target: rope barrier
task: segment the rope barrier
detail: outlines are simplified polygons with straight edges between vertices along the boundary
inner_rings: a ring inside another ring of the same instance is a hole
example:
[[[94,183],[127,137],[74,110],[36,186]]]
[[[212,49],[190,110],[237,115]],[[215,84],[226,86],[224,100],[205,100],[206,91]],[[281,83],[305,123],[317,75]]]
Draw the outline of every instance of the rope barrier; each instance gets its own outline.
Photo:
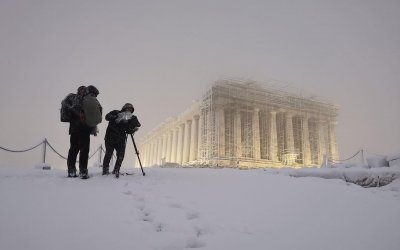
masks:
[[[13,150],[5,148],[0,146],[0,149],[4,150],[8,152],[18,153],[25,152],[32,150],[43,144],[46,141],[43,141],[37,145],[32,147],[28,149],[22,150]]]
[[[53,148],[55,147],[51,147],[53,146],[46,140],[47,145],[53,150],[53,152],[60,156],[62,158],[66,160],[68,159],[62,155]]]
[[[357,151],[353,156],[352,156],[346,159],[340,160],[336,160],[332,159],[332,162],[337,162],[338,163],[350,160],[351,159],[358,155],[362,150]]]
[[[30,148],[22,150],[14,150],[6,148],[0,146],[0,150],[1,149],[8,152],[16,153],[20,153],[29,151],[34,149],[45,143],[46,144],[50,147],[52,151],[60,157],[65,160],[69,160],[67,158],[61,154],[50,144],[46,138],[43,141],[36,145]],[[362,152],[366,152],[370,154],[382,157],[386,156],[382,155],[366,151],[367,150],[360,149],[362,150],[357,151],[354,155],[348,158],[335,160],[336,159],[329,159],[330,164],[331,163],[342,163],[344,162],[352,159]],[[105,154],[106,152],[102,145],[98,147],[96,151],[91,154],[87,159],[91,159],[94,155],[100,151],[104,153]],[[116,155],[112,154],[112,160],[115,156],[115,159],[117,159]],[[396,160],[398,159],[393,159]]]
[[[45,143],[46,144],[50,147],[51,150],[61,158],[65,160],[68,160],[68,158],[59,153],[48,141],[46,138],[42,141],[42,142],[30,148],[22,150],[13,150],[6,148],[0,146],[0,150],[1,149],[8,152],[16,153],[20,153],[29,151],[34,149]],[[102,145],[99,147],[98,147],[96,151],[91,154],[88,158],[89,159],[91,159],[99,150],[102,150],[104,153],[105,151]],[[45,149],[43,150],[45,151]],[[43,153],[45,154],[45,152]],[[77,162],[79,162],[78,160]]]
[[[91,159],[100,149],[100,147],[98,147],[98,149],[94,152],[93,152],[91,156],[88,157],[88,159]]]

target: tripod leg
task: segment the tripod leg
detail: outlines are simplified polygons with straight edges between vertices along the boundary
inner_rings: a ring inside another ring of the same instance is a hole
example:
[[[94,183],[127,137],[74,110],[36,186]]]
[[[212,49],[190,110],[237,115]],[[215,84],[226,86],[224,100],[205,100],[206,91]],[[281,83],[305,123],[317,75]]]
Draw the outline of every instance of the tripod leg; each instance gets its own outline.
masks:
[[[131,137],[135,150],[136,154],[138,158],[138,159],[141,169],[143,176],[145,176],[145,173],[143,169],[142,164],[140,159],[138,150],[132,134],[131,135],[130,133]]]

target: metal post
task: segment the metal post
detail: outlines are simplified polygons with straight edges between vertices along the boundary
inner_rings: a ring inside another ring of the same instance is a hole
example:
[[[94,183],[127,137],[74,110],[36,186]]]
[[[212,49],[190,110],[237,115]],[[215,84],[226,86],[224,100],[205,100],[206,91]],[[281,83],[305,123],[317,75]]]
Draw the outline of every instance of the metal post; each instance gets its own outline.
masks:
[[[102,149],[103,151],[102,145],[100,145],[99,150],[99,163],[101,163],[102,155]]]
[[[42,143],[43,143],[43,155],[42,162],[45,163],[46,159],[46,152],[47,140],[46,137]]]
[[[365,150],[361,149],[361,160],[363,167],[365,164],[364,155],[364,151]]]

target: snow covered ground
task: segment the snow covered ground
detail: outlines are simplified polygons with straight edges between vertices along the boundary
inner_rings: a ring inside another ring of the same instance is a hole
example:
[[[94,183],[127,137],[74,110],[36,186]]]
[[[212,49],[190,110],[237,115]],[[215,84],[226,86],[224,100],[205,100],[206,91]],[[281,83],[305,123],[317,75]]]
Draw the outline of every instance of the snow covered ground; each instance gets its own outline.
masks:
[[[148,168],[144,178],[138,169],[124,169],[135,174],[122,176],[118,180],[111,176],[101,176],[99,168],[89,168],[92,178],[86,180],[66,178],[66,170],[44,170],[27,167],[13,168],[0,166],[0,250],[28,249],[41,250],[71,250],[150,249],[163,250],[199,248],[204,249],[227,249],[318,250],[366,249],[400,250],[400,179],[396,180],[386,186],[378,188],[366,188],[338,179],[323,178],[335,176],[329,170],[317,169],[304,171],[286,170],[191,169],[185,168]],[[316,177],[293,178],[293,176],[314,176],[322,171],[326,173]]]

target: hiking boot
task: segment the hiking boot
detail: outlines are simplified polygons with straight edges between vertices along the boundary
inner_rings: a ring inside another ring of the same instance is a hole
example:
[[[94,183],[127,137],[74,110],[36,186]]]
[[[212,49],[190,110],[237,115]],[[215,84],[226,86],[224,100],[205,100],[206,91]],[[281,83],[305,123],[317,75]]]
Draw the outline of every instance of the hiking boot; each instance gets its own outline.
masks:
[[[76,172],[77,171],[71,171],[73,172],[68,172],[68,178],[74,178],[78,177],[78,176]]]
[[[116,178],[119,178],[120,172],[120,166],[115,166],[113,172],[115,174]]]
[[[88,179],[89,177],[88,173],[86,170],[85,172],[81,172],[80,175],[81,179]]]
[[[108,175],[111,173],[107,170],[103,170],[102,175]]]

